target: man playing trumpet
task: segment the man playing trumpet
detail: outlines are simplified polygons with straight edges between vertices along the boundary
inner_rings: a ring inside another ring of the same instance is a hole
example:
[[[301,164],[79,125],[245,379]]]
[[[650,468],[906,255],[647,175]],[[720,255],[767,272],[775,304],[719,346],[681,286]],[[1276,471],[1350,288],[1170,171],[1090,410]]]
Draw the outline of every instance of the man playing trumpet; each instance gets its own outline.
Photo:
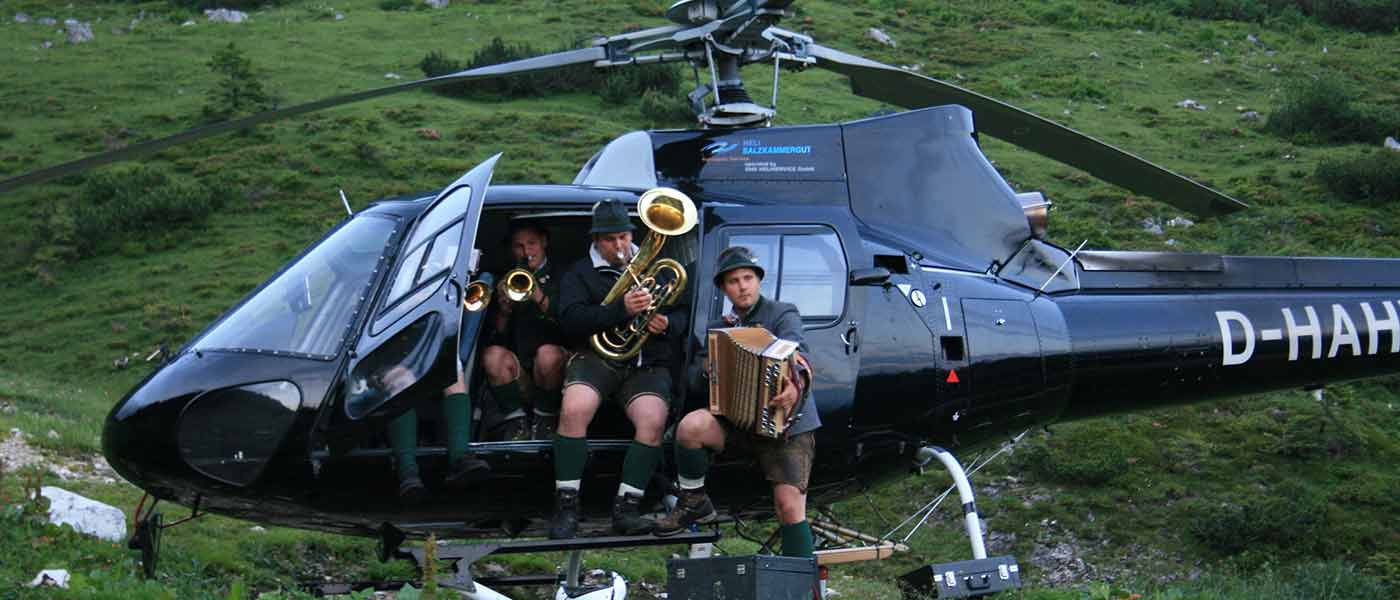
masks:
[[[813,537],[805,516],[807,485],[815,454],[814,430],[822,425],[810,393],[811,374],[804,359],[799,359],[787,382],[770,402],[800,416],[787,428],[783,437],[772,439],[737,430],[729,421],[711,414],[708,409],[694,410],[683,417],[676,429],[675,457],[681,491],[674,512],[656,524],[656,535],[671,535],[683,531],[693,524],[712,521],[717,515],[704,487],[712,453],[736,447],[752,452],[772,489],[775,511],[780,522],[781,553],[788,556],[807,557],[813,556]],[[764,270],[750,250],[744,247],[730,247],[718,256],[713,282],[732,302],[734,313],[708,324],[707,329],[734,327],[763,327],[778,338],[799,343],[799,352],[806,352],[800,314],[794,305],[765,298],[759,293]],[[706,363],[703,352],[696,360],[701,364]],[[708,376],[725,377],[725,372]]]
[[[496,435],[504,440],[545,439],[552,437],[558,417],[565,352],[557,315],[556,303],[559,296],[559,284],[554,277],[548,259],[549,236],[546,230],[537,224],[517,221],[512,223],[508,239],[509,249],[518,268],[506,274],[497,285],[487,347],[483,350],[482,362],[493,396],[504,419]],[[527,423],[526,398],[531,412]],[[531,280],[534,285],[527,287],[524,283]]]
[[[672,340],[681,338],[686,330],[686,311],[673,307],[658,310],[647,320],[644,329],[650,334],[637,355],[622,361],[603,357],[590,344],[590,336],[622,326],[652,308],[653,296],[644,289],[633,289],[609,304],[602,304],[639,250],[632,242],[633,227],[624,204],[609,198],[594,205],[590,232],[593,238],[589,253],[564,274],[560,293],[560,325],[576,353],[566,367],[561,415],[554,443],[556,506],[549,537],[557,539],[572,538],[577,532],[579,489],[587,458],[587,429],[603,400],[608,399],[621,404],[636,433],[624,457],[622,480],[615,496],[612,513],[612,530],[619,535],[649,534],[655,523],[640,516],[640,500],[662,457],[660,446],[671,399]]]

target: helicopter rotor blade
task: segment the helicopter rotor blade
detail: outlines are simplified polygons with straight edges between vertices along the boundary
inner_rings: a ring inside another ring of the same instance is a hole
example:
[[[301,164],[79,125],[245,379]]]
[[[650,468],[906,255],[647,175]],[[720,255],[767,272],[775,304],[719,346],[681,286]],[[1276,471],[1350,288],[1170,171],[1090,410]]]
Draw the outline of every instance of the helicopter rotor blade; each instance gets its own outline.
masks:
[[[946,104],[958,104],[972,110],[979,131],[1087,172],[1103,180],[1196,214],[1210,216],[1226,214],[1249,207],[1245,203],[1104,142],[1029,112],[958,86],[817,44],[806,45],[807,54],[817,59],[817,66],[848,76],[855,94],[911,109]]]
[[[475,68],[436,77],[326,98],[290,107],[266,111],[236,119],[214,123],[191,129],[166,137],[134,144],[120,149],[86,157],[0,181],[0,193],[4,193],[18,188],[81,172],[110,163],[149,155],[170,147],[229,132],[246,129],[259,124],[324,109],[422,88],[428,88],[458,82],[484,81],[584,64],[592,64],[607,57],[605,50],[597,46],[533,57],[509,62]]]

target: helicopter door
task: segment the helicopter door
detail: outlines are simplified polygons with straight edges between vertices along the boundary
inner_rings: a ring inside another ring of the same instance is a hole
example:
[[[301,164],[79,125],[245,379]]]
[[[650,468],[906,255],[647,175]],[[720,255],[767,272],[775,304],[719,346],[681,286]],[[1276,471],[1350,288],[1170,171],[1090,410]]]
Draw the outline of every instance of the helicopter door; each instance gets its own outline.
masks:
[[[381,286],[377,301],[350,360],[344,380],[344,407],[336,416],[353,421],[396,415],[409,407],[410,399],[437,394],[457,379],[459,333],[463,317],[462,293],[470,275],[476,271],[474,245],[478,221],[497,155],[481,163],[444,189],[418,218],[401,245],[394,269]]]
[[[703,236],[702,249],[694,284],[697,288],[693,334],[703,342],[707,323],[733,310],[726,296],[712,284],[717,254],[733,245],[750,247],[766,271],[761,287],[763,296],[795,304],[802,315],[808,354],[815,373],[814,395],[825,426],[819,431],[823,439],[845,435],[853,405],[865,303],[865,294],[850,293],[849,270],[871,265],[848,210],[805,206],[801,212],[802,223],[793,223],[794,211],[789,208],[751,207],[705,207],[702,214]]]

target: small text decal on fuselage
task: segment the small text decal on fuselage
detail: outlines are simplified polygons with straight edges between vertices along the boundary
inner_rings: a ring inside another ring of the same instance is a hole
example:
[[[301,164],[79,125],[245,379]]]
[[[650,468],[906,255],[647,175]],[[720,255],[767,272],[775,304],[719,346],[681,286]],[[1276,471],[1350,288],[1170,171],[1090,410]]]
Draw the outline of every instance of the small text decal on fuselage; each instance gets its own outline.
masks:
[[[1226,310],[1214,311],[1220,328],[1222,347],[1222,365],[1227,366],[1245,364],[1253,357],[1257,342],[1288,341],[1288,361],[1297,361],[1302,357],[1315,359],[1334,358],[1346,353],[1351,356],[1376,355],[1380,350],[1380,331],[1389,331],[1388,347],[1390,353],[1400,352],[1400,321],[1395,304],[1391,301],[1381,301],[1379,310],[1369,302],[1358,303],[1365,330],[1364,340],[1357,327],[1358,322],[1343,304],[1333,304],[1319,308],[1309,305],[1297,309],[1285,307],[1280,309],[1283,327],[1257,329],[1249,317],[1240,311]],[[1330,340],[1324,340],[1323,320],[1331,318]]]

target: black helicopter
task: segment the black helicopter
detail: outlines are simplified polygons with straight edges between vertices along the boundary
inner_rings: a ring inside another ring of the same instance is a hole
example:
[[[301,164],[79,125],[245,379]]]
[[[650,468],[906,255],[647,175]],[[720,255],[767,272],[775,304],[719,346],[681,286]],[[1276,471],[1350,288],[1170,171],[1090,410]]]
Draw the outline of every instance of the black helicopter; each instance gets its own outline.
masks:
[[[682,190],[698,203],[698,227],[668,242],[667,253],[695,269],[691,281],[708,282],[716,254],[733,243],[755,248],[770,268],[764,293],[800,306],[812,355],[822,427],[810,498],[818,505],[837,500],[872,480],[903,474],[919,449],[931,445],[964,450],[1048,422],[1230,395],[1317,385],[1400,370],[1400,260],[1253,257],[1143,252],[1070,251],[1043,240],[1047,203],[1036,194],[1017,194],[978,148],[978,133],[1007,141],[1196,214],[1217,216],[1246,207],[1236,200],[1088,136],[958,86],[839,51],[777,26],[792,0],[681,0],[666,11],[670,24],[600,40],[589,47],[336,97],[211,125],[0,182],[3,191],[272,120],[419,88],[496,79],[570,67],[619,68],[659,62],[693,63],[707,79],[692,95],[702,130],[627,132],[599,150],[568,185],[490,185],[494,156],[437,193],[381,201],[347,218],[179,350],[112,408],[103,432],[104,453],[117,472],[159,499],[239,518],[345,534],[382,537],[387,528],[411,536],[490,537],[539,534],[552,497],[548,442],[479,441],[470,448],[493,466],[491,479],[470,492],[435,491],[428,503],[404,507],[396,498],[390,454],[379,437],[387,420],[415,407],[429,411],[460,360],[478,390],[476,316],[462,307],[471,283],[508,266],[494,250],[512,220],[531,219],[548,225],[556,260],[567,262],[585,249],[588,209],[604,197],[632,202],[659,185]],[[787,68],[824,68],[849,77],[854,92],[911,111],[834,125],[767,127],[775,110],[748,97],[738,69],[757,62]],[[718,464],[711,494],[729,514],[762,515],[769,507],[750,464]],[[591,478],[614,478],[629,436],[621,419],[590,434]],[[722,297],[705,285],[687,290],[695,340],[724,309]],[[361,394],[370,374],[391,363],[413,372],[411,385],[380,394]],[[428,476],[445,468],[444,449],[427,443],[419,450]],[[607,511],[602,497],[584,500],[588,515]],[[599,480],[584,490],[613,489]]]

